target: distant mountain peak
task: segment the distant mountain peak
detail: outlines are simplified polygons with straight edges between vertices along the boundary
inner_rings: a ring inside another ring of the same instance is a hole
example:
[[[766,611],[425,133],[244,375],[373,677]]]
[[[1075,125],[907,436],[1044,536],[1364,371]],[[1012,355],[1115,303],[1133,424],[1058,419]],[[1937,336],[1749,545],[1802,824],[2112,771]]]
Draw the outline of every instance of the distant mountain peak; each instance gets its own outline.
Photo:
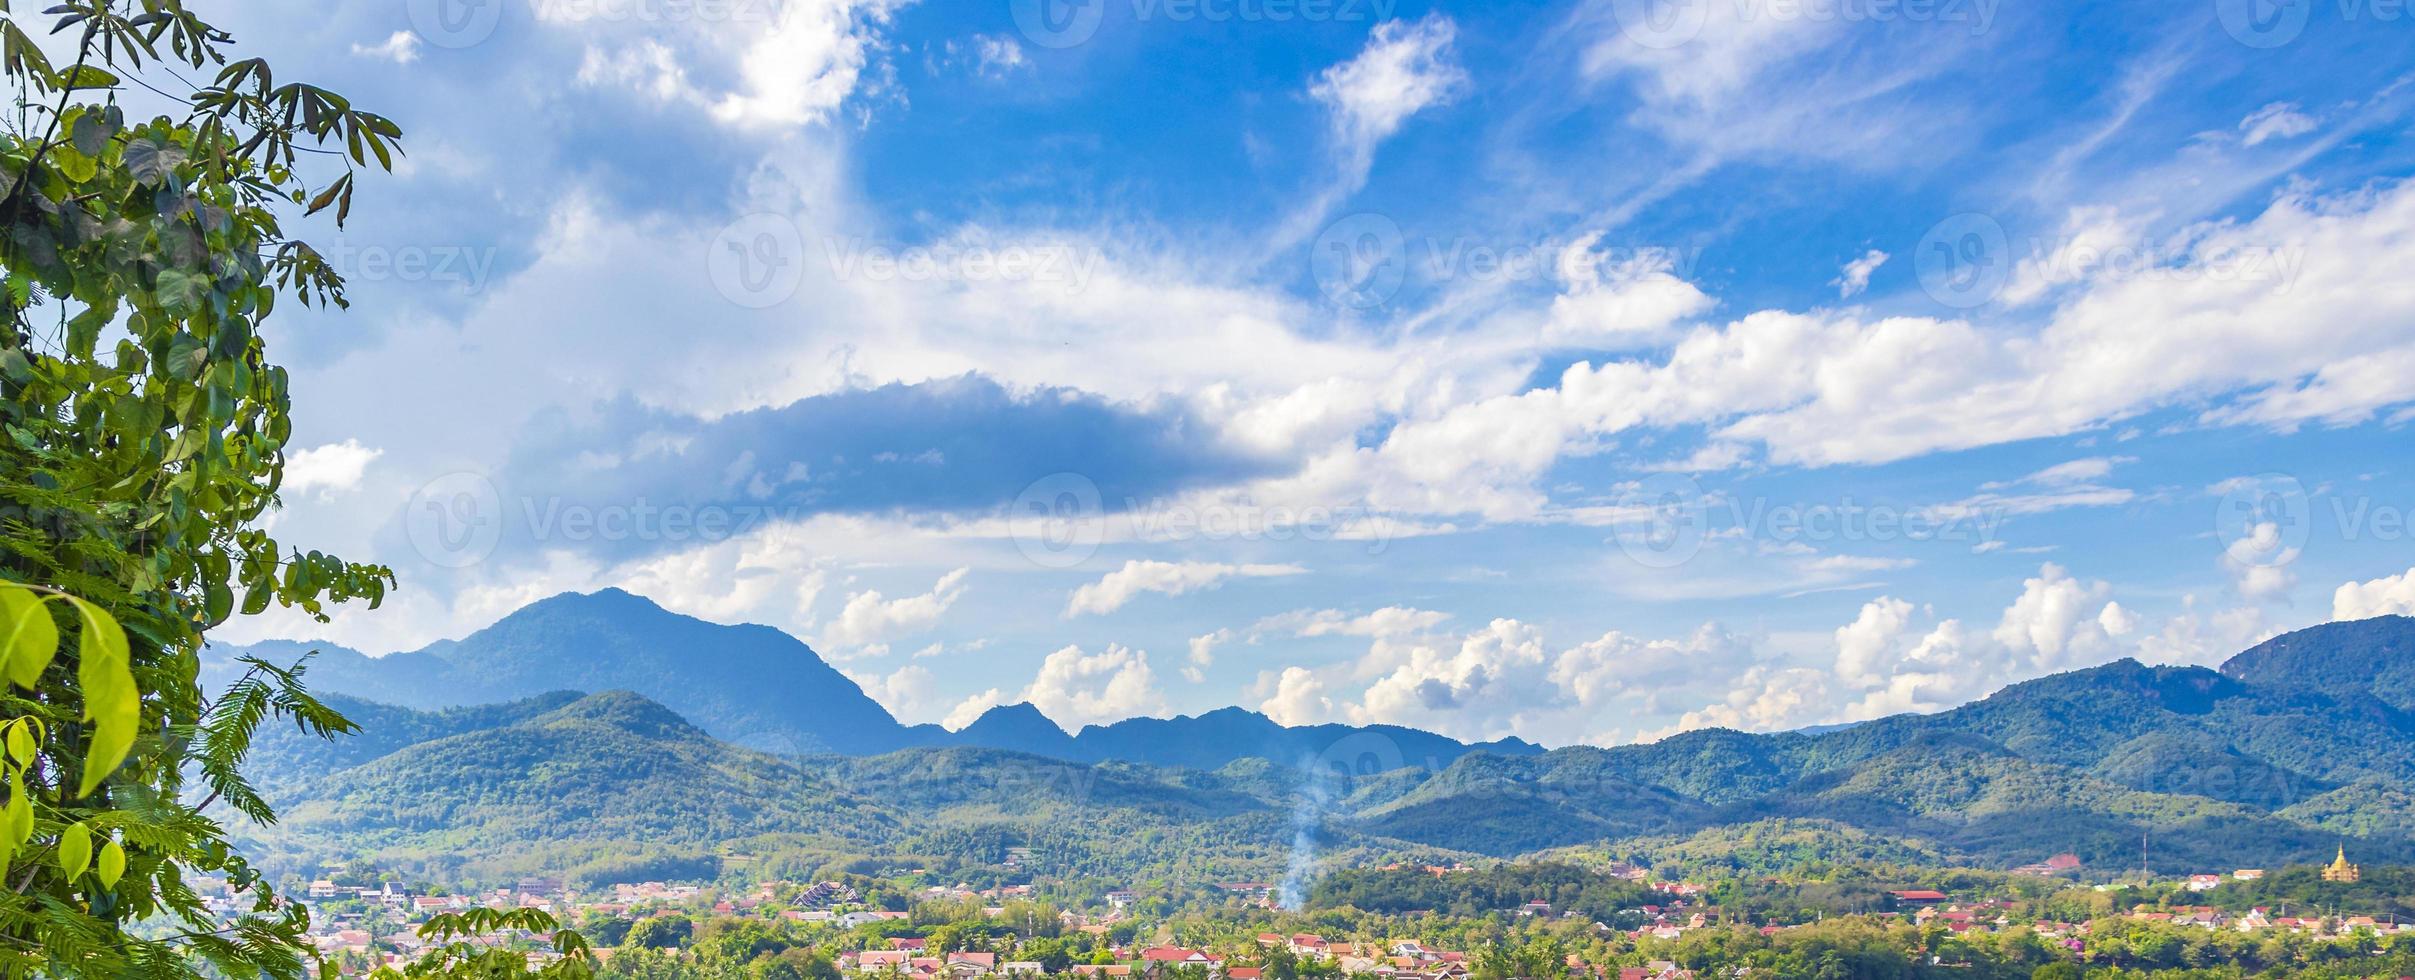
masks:
[[[975,727],[994,727],[1011,725],[1023,728],[1043,728],[1048,732],[1065,736],[1065,731],[1037,707],[1028,701],[995,706],[982,713],[974,722],[966,727],[967,732]]]
[[[2372,697],[2398,710],[2415,713],[2415,618],[2392,615],[2361,620],[2332,622],[2283,634],[2233,656],[2222,664],[2220,673],[2246,683],[2316,690],[2333,696]]]
[[[536,724],[588,723],[606,726],[651,739],[670,738],[704,738],[706,734],[673,710],[636,692],[625,690],[611,690],[585,696],[539,716],[534,720]]]

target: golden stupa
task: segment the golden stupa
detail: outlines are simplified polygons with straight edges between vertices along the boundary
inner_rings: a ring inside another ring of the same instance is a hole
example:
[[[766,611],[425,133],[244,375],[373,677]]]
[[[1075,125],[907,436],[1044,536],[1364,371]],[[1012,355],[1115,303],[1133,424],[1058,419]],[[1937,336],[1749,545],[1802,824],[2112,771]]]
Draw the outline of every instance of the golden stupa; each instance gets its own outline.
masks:
[[[2362,876],[2360,866],[2347,862],[2342,845],[2334,862],[2323,869],[2322,879],[2329,882],[2358,882]]]

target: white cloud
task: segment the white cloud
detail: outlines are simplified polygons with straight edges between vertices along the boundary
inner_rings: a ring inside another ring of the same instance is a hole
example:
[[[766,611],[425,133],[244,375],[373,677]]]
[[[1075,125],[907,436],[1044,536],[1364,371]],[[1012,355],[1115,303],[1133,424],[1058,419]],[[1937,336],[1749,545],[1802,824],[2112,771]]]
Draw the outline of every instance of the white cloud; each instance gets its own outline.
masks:
[[[1213,665],[1215,648],[1231,639],[1234,633],[1228,629],[1219,629],[1213,632],[1191,638],[1188,644],[1188,659],[1181,672],[1185,679],[1195,684],[1205,682],[1205,669]]]
[[[2369,581],[2344,583],[2335,590],[2331,618],[2335,620],[2355,620],[2387,615],[2415,615],[2415,568],[2404,573],[2375,579]]]
[[[1314,672],[1302,667],[1293,666],[1284,668],[1277,681],[1275,693],[1260,704],[1259,711],[1279,724],[1293,726],[1316,724],[1331,720],[1334,704],[1326,694],[1324,685]]]
[[[1162,715],[1167,709],[1165,699],[1157,684],[1146,653],[1113,644],[1097,654],[1086,654],[1079,646],[1066,646],[1049,655],[1021,697],[1061,725],[1071,729],[1086,724],[1102,724],[1140,715]]]
[[[1175,562],[1133,560],[1095,582],[1078,587],[1071,595],[1064,615],[1070,618],[1078,615],[1111,613],[1142,593],[1156,593],[1170,596],[1214,588],[1234,577],[1272,577],[1304,574],[1306,570],[1296,565]]]
[[[2264,106],[2242,119],[2237,128],[2242,132],[2241,142],[2244,146],[2253,147],[2272,139],[2295,137],[2312,131],[2316,125],[2315,120],[2299,111],[2296,103],[2274,102]]]
[[[839,615],[821,634],[825,642],[841,648],[864,647],[895,636],[907,635],[931,629],[962,594],[964,581],[971,569],[959,568],[942,575],[928,593],[889,599],[876,589],[852,593]]]
[[[2105,581],[2082,582],[2057,564],[2046,563],[2037,576],[2025,580],[2023,592],[2006,611],[1992,635],[1995,641],[2033,670],[2043,672],[2089,665],[2111,657],[2115,639],[2127,630],[2127,619],[2110,600],[2111,585]]]
[[[887,675],[851,676],[864,691],[901,721],[910,724],[930,722],[930,713],[939,706],[934,674],[922,666],[909,664]]]
[[[1352,60],[1324,70],[1309,93],[1330,111],[1336,138],[1353,160],[1370,156],[1375,145],[1392,136],[1410,116],[1447,100],[1466,80],[1466,74],[1448,58],[1456,30],[1452,20],[1437,13],[1415,23],[1388,21],[1375,27],[1364,50]]]
[[[987,711],[1004,703],[1003,693],[998,689],[992,688],[970,696],[958,703],[939,723],[949,731],[960,731],[975,722]]]
[[[1594,348],[1627,347],[1665,340],[1667,331],[1681,321],[1712,308],[1714,301],[1681,275],[1677,253],[1665,250],[1646,250],[1631,254],[1609,255],[1600,250],[1602,231],[1585,234],[1562,250],[1558,265],[1563,291],[1550,302],[1543,333],[1546,343]]]
[[[1415,114],[1448,101],[1467,80],[1465,72],[1451,60],[1450,48],[1457,29],[1449,17],[1436,13],[1414,23],[1394,20],[1377,24],[1360,55],[1321,71],[1308,94],[1327,110],[1336,160],[1335,180],[1287,220],[1276,236],[1278,248],[1306,239],[1336,206],[1364,187],[1372,168],[1376,150]]]
[[[2161,630],[2140,640],[2138,657],[2147,663],[2216,666],[2239,652],[2274,636],[2279,632],[2267,624],[2262,609],[2254,606],[2241,606],[2204,613],[2195,594],[2183,597],[2183,610],[2168,619]]]
[[[382,455],[382,450],[364,446],[354,438],[290,453],[286,459],[281,490],[296,496],[317,492],[322,498],[359,488],[369,464]]]
[[[822,122],[877,75],[882,30],[899,3],[888,0],[805,0],[791,3],[730,5],[723,15],[670,19],[615,19],[593,4],[538,5],[539,20],[557,29],[577,32],[587,40],[586,58],[577,76],[582,85],[628,88],[662,101],[685,102],[734,127],[765,131]],[[689,71],[690,64],[712,66],[712,71]]]
[[[2136,461],[2134,457],[2116,456],[2104,456],[2075,459],[2039,470],[2009,484],[1988,484],[1983,489],[1998,489],[2004,486],[2022,484],[2053,486],[2093,483],[2108,477],[2117,466]]]
[[[398,65],[408,65],[416,61],[419,55],[420,37],[412,31],[396,31],[376,45],[351,44],[352,55],[386,60]]]
[[[1838,287],[1840,298],[1850,298],[1865,290],[1873,273],[1891,257],[1882,250],[1872,249],[1862,256],[1846,264],[1842,269],[1838,278],[1830,283]]]
[[[1020,44],[1015,39],[986,35],[975,35],[970,44],[976,66],[976,73],[988,78],[1002,78],[1019,69],[1028,67],[1028,62]]]
[[[1564,704],[1568,695],[1550,680],[1542,636],[1538,629],[1512,619],[1499,619],[1461,638],[1455,647],[1422,642],[1396,647],[1380,643],[1371,657],[1390,661],[1389,669],[1368,686],[1358,703],[1346,708],[1353,722],[1413,725],[1457,737],[1484,740],[1518,732],[1518,717]]]
[[[1446,612],[1394,606],[1355,616],[1340,610],[1300,610],[1263,619],[1252,627],[1252,633],[1283,632],[1302,637],[1341,636],[1385,638],[1429,631],[1450,618]]]

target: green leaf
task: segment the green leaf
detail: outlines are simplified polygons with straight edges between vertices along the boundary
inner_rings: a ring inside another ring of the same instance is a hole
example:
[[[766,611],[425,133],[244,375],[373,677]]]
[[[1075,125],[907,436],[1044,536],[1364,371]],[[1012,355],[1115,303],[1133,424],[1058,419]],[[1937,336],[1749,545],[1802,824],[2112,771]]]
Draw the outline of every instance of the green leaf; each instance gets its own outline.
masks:
[[[5,805],[0,807],[0,831],[4,831],[12,851],[23,847],[31,838],[33,827],[33,818],[30,800],[22,779],[22,771],[10,772],[8,781],[9,798]]]
[[[41,598],[31,590],[18,586],[0,587],[0,658],[4,658],[6,679],[22,688],[33,689],[57,652],[59,642],[57,627]]]
[[[95,89],[115,87],[120,84],[120,79],[114,74],[98,67],[88,64],[75,67],[59,75],[62,88],[75,89]]]
[[[160,272],[155,282],[155,292],[161,305],[173,313],[188,313],[199,309],[208,293],[210,282],[207,276],[184,270],[171,268]],[[207,351],[196,343],[193,349],[202,358],[206,358]],[[170,365],[175,366],[173,356]]]
[[[21,719],[8,725],[6,737],[6,750],[10,760],[21,769],[30,764],[38,748],[30,723],[26,720]]]
[[[95,349],[100,332],[106,327],[115,310],[101,307],[88,307],[83,311],[69,320],[67,330],[68,350],[72,355],[90,359]]]
[[[99,170],[99,161],[92,156],[79,152],[73,145],[61,145],[48,158],[72,183],[85,184],[94,180]]]
[[[92,745],[86,758],[77,796],[88,796],[107,776],[121,765],[130,751],[141,720],[140,692],[132,675],[130,648],[122,628],[107,612],[82,599],[72,599],[82,619],[79,653],[78,678],[83,691],[85,706],[83,718],[93,726]]]
[[[104,845],[99,854],[95,870],[97,876],[104,888],[113,888],[122,877],[126,866],[126,856],[120,843],[111,839]]]
[[[106,149],[110,138],[115,134],[117,128],[105,113],[86,111],[75,116],[71,132],[71,141],[75,149],[86,157],[98,159]]]
[[[130,176],[139,184],[152,185],[163,183],[185,159],[185,150],[169,143],[155,136],[130,141],[123,152],[122,161]]]
[[[81,875],[89,867],[92,857],[92,840],[89,828],[81,822],[67,826],[61,833],[58,842],[56,858],[59,866],[68,878],[72,879]]]

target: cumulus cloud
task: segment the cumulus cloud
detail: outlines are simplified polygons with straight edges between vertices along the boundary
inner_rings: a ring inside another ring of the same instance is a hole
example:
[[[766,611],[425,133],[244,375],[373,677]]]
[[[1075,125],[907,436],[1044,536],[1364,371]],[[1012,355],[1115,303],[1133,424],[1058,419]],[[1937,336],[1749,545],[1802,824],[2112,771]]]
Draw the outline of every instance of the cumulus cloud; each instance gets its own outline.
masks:
[[[1261,703],[1258,710],[1279,724],[1294,726],[1317,724],[1330,720],[1335,707],[1326,692],[1324,683],[1314,672],[1302,667],[1285,667],[1277,679],[1275,693]]]
[[[1557,266],[1563,291],[1552,299],[1542,333],[1547,344],[1621,349],[1664,340],[1671,327],[1716,305],[1712,299],[1684,277],[1677,252],[1661,249],[1613,254],[1601,249],[1602,232],[1595,231],[1580,237],[1561,251]]]
[[[582,39],[588,47],[578,78],[582,84],[629,88],[662,101],[686,103],[729,126],[760,131],[823,121],[885,69],[876,63],[883,29],[900,3],[889,0],[809,0],[796,3],[727,5],[719,15],[635,21],[645,32],[627,30],[632,23],[590,4],[550,4],[537,7],[539,22]],[[689,72],[688,64],[712,65],[712,70]]]
[[[2355,620],[2387,615],[2415,615],[2415,568],[2404,573],[2361,582],[2345,582],[2335,590],[2331,615],[2333,620]]]
[[[897,718],[909,724],[927,722],[931,712],[941,705],[935,686],[936,677],[923,666],[909,664],[885,675],[851,676],[864,691]]]
[[[992,688],[967,697],[958,703],[939,723],[949,731],[960,731],[975,722],[987,711],[1004,703],[1004,694],[998,689]]]
[[[353,438],[290,453],[286,459],[281,489],[296,496],[317,493],[324,497],[358,488],[369,464],[382,455],[382,450],[365,446]]]
[[[1216,588],[1229,579],[1240,577],[1272,577],[1304,574],[1306,570],[1298,565],[1216,563],[1133,560],[1095,582],[1078,587],[1071,595],[1064,616],[1071,617],[1086,614],[1102,615],[1113,612],[1144,592],[1170,596]]]
[[[940,577],[929,592],[891,599],[875,589],[852,593],[837,617],[821,634],[825,642],[841,648],[865,647],[893,637],[921,632],[933,627],[962,594],[969,568],[958,568]],[[883,647],[866,653],[886,653]]]
[[[1425,727],[1466,738],[1492,739],[1516,732],[1518,717],[1565,704],[1569,695],[1548,679],[1548,660],[1540,630],[1512,619],[1498,619],[1450,644],[1423,642],[1378,645],[1376,656],[1389,661],[1389,669],[1368,686],[1358,702],[1347,709],[1351,720],[1360,723],[1388,723]]]
[[[1086,724],[1102,724],[1140,715],[1161,715],[1168,709],[1145,652],[1112,644],[1096,654],[1086,653],[1078,646],[1067,646],[1050,654],[1019,699],[1033,704],[1051,719],[1070,728]]]
[[[1228,629],[1221,629],[1191,638],[1188,643],[1188,660],[1180,670],[1185,679],[1195,684],[1204,682],[1206,669],[1213,665],[1215,648],[1230,640],[1234,634]]]

